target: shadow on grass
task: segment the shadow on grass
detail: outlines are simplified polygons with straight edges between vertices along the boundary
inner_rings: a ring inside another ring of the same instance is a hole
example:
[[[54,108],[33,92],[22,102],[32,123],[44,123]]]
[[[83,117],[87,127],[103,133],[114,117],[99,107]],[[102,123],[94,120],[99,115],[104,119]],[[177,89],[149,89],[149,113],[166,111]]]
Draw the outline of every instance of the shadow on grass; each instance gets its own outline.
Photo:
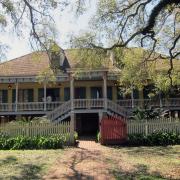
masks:
[[[41,176],[40,171],[41,173],[42,168],[43,167],[31,164],[24,164],[20,166],[21,170],[21,171],[20,175],[16,177],[16,176],[9,177],[9,179],[14,180],[21,180],[30,179],[34,179],[39,180],[37,179],[42,179]]]
[[[135,167],[136,170],[132,171],[125,171],[121,169],[120,168],[111,170],[110,172],[114,177],[117,180],[125,180],[123,179],[130,180],[165,180],[160,174],[159,172],[153,172],[152,174],[148,173],[148,169],[146,165],[142,164],[140,164],[136,166]]]
[[[83,151],[79,151],[71,157],[71,161],[69,165],[69,166],[72,171],[73,172],[65,176],[65,179],[71,180],[78,179],[89,180],[93,179],[93,176],[82,171],[82,169],[79,169],[78,166],[84,162],[82,161],[89,159],[94,159],[94,161],[97,154],[98,156],[98,152],[92,152],[82,148],[81,150]]]
[[[21,170],[20,174],[16,176],[12,176],[4,177],[0,175],[0,180],[6,179],[17,180],[34,179],[41,179],[40,177],[40,173],[42,169],[42,166],[44,165],[39,166],[31,164],[20,164],[18,160],[15,156],[7,156],[5,159],[1,160],[0,161],[0,166],[7,166],[8,169],[8,166],[17,166],[15,167]]]
[[[80,149],[71,155],[71,156],[64,160],[59,162],[57,170],[53,171],[56,172],[48,175],[47,174],[47,179],[58,179],[77,180],[75,179],[79,180],[83,179],[84,180],[95,180],[94,173],[98,173],[95,171],[99,171],[99,167],[94,167],[93,163],[94,164],[98,163],[103,160],[100,158],[101,152],[97,150],[93,151],[88,150],[83,148],[78,148]],[[67,167],[68,171],[65,170],[60,168],[62,165],[62,164]],[[93,164],[90,163],[92,162]]]
[[[108,146],[108,147],[118,150],[126,151],[126,153],[130,155],[145,154],[161,156],[175,157],[173,156],[179,155],[179,151],[172,146],[143,146],[132,147],[122,146]]]
[[[5,159],[1,160],[0,161],[0,166],[3,166],[7,164],[12,164],[17,163],[18,159],[14,156],[7,156]]]

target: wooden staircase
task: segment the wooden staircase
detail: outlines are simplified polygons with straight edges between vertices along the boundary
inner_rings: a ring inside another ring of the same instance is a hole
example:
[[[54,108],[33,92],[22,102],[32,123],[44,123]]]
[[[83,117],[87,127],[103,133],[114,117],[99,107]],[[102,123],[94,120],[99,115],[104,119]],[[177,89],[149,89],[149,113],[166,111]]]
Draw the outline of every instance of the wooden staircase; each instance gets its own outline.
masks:
[[[110,100],[106,99],[74,99],[73,102],[69,101],[68,101],[64,103],[47,114],[47,118],[51,120],[53,122],[60,122],[65,119],[69,117],[72,111],[75,113],[81,113],[79,112],[88,113],[97,113],[101,111],[106,113],[110,115],[111,116],[117,116],[126,117],[130,116],[130,112],[126,109],[123,107]]]

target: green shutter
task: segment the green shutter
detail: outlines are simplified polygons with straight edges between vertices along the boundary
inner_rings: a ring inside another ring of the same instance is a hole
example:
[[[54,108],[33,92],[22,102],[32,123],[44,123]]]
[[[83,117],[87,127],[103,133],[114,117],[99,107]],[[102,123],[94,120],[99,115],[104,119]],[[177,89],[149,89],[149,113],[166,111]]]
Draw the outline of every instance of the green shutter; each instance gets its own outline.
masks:
[[[107,88],[107,98],[111,100],[112,100],[112,88],[113,87],[109,86]]]
[[[70,100],[70,88],[64,88],[64,101],[66,101]]]
[[[6,90],[2,90],[2,103],[7,103],[8,101],[8,91]]]
[[[33,102],[34,100],[34,93],[33,89],[28,89],[28,102]]]
[[[38,101],[41,102],[43,101],[44,95],[44,90],[45,89],[42,88],[38,89]]]
[[[53,94],[52,101],[59,101],[60,99],[60,89],[58,88],[53,88],[52,90]]]
[[[16,97],[16,90],[14,88],[12,91],[12,102],[15,103]]]
[[[138,99],[139,97],[139,91],[136,89],[133,90],[133,95],[134,99]]]

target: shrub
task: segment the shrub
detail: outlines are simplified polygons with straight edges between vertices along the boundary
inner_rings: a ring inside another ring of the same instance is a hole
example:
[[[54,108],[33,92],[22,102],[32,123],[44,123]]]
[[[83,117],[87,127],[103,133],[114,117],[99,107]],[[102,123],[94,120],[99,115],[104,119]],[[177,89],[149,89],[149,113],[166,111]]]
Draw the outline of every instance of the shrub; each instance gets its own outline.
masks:
[[[96,138],[97,142],[100,142],[101,136],[100,132],[97,132]]]
[[[38,137],[25,137],[21,136],[15,137],[10,137],[2,135],[0,135],[0,149],[3,150],[8,150],[13,149],[11,150],[26,149],[55,149],[62,148],[65,143],[66,143],[66,138],[63,136],[52,136],[46,137],[42,136]]]
[[[138,134],[133,134],[128,136],[128,145],[132,145],[141,146],[139,145],[148,146],[152,146],[161,145],[159,146],[173,145],[180,144],[180,135],[175,133],[159,132],[155,132],[153,133],[148,135]]]
[[[78,133],[76,132],[74,132],[74,136],[75,142],[78,138]]]

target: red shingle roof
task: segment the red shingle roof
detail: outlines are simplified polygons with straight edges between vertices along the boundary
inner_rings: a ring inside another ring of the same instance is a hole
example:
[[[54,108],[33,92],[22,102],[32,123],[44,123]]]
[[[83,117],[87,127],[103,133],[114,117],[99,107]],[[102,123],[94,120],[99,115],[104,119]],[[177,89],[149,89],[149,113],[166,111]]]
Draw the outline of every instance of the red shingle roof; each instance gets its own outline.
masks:
[[[0,64],[0,76],[30,76],[37,75],[41,72],[49,68],[50,66],[49,58],[45,52],[34,52],[12,60],[5,62]]]

